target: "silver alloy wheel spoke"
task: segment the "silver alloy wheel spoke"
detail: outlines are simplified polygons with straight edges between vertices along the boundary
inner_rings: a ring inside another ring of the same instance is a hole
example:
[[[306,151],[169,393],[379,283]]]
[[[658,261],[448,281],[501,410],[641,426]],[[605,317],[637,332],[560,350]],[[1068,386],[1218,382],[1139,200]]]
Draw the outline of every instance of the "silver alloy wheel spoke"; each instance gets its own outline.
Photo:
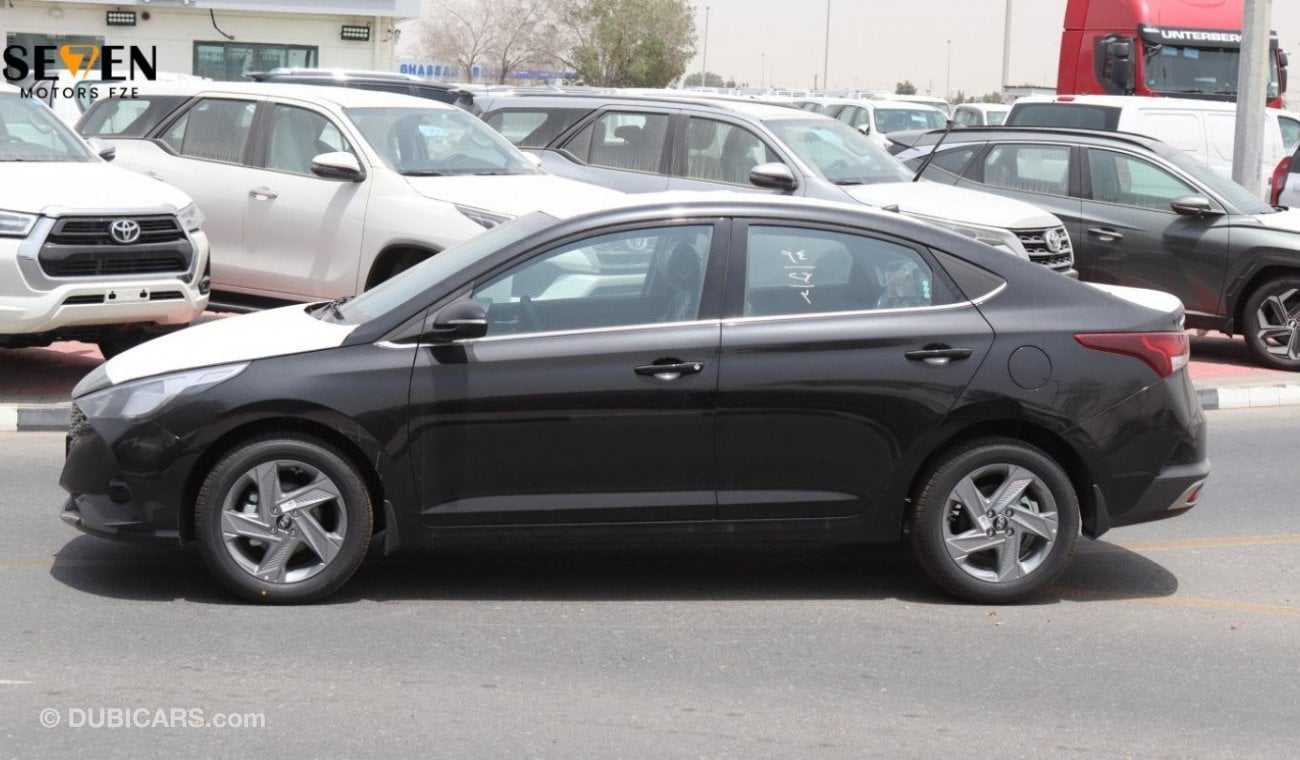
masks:
[[[1012,581],[1023,577],[1025,573],[1020,561],[1021,545],[1021,537],[1017,535],[1007,535],[998,550],[997,563],[997,582]]]
[[[280,536],[278,542],[268,547],[262,561],[257,567],[256,574],[264,580],[275,582],[284,582],[289,560],[301,543],[298,538],[286,536]]]
[[[239,537],[271,542],[278,540],[270,526],[261,522],[258,518],[253,515],[235,511],[225,510],[222,514],[222,520],[223,534],[227,539]]]
[[[332,561],[338,553],[342,544],[342,537],[326,531],[315,517],[307,511],[301,511],[294,514],[295,524],[300,531],[304,543],[326,564]]]
[[[318,473],[317,477],[311,484],[282,495],[277,504],[283,514],[301,510],[305,510],[327,501],[340,499],[341,495],[332,481],[322,474]]]
[[[989,529],[990,523],[986,513],[989,508],[986,500],[980,492],[973,479],[968,476],[959,482],[953,492],[955,498],[965,509],[969,517],[982,534]]]
[[[258,512],[263,522],[269,525],[276,521],[271,509],[279,502],[281,495],[281,487],[278,462],[269,462],[258,466],[250,473],[255,480],[258,499]]]
[[[1004,482],[990,500],[992,510],[997,513],[1001,513],[1012,504],[1019,500],[1025,491],[1034,481],[1033,476],[1022,468],[1014,467],[1009,470]]]
[[[950,556],[959,563],[965,561],[971,554],[991,550],[995,550],[1003,545],[1005,536],[996,536],[990,537],[984,532],[969,531],[960,535],[946,538],[946,545]]]

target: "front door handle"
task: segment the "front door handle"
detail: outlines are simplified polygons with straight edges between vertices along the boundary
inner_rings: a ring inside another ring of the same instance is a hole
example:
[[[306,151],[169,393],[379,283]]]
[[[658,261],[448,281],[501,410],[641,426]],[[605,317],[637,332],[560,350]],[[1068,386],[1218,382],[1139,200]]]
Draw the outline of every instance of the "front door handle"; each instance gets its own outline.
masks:
[[[696,374],[702,371],[704,367],[703,362],[680,362],[669,359],[647,365],[639,366],[634,369],[635,374],[642,376],[650,376],[662,381],[674,381],[685,375]]]
[[[1097,237],[1102,242],[1115,242],[1124,240],[1124,235],[1118,231],[1110,228],[1104,228],[1094,227],[1087,230],[1088,233]]]
[[[955,360],[963,360],[972,356],[973,350],[969,348],[955,348],[944,346],[929,346],[923,349],[908,351],[904,355],[908,360],[919,361],[932,366],[945,366]]]
[[[261,186],[250,190],[248,196],[256,200],[272,200],[277,198],[278,194],[270,188],[265,186]]]

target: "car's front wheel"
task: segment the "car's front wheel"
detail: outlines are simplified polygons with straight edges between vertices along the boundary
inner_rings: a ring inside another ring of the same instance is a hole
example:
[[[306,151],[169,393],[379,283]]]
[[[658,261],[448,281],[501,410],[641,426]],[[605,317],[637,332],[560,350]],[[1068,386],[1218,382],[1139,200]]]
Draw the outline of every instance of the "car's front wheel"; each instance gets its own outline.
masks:
[[[1290,371],[1300,370],[1300,277],[1280,277],[1268,281],[1254,291],[1248,299],[1244,307],[1242,331],[1248,348],[1259,363],[1272,368]]]
[[[1007,603],[1017,601],[1048,585],[1059,576],[1071,559],[1080,529],[1080,511],[1076,493],[1065,471],[1042,450],[1014,439],[990,438],[964,444],[945,455],[924,481],[913,512],[911,527],[912,546],[922,566],[937,583],[959,598],[979,603]]]
[[[372,509],[368,488],[354,466],[334,447],[310,437],[285,434],[262,436],[240,444],[218,461],[205,479],[195,505],[195,533],[205,562],[216,577],[239,596],[255,601],[279,603],[309,602],[322,598],[341,587],[355,572],[366,552],[372,529]]]

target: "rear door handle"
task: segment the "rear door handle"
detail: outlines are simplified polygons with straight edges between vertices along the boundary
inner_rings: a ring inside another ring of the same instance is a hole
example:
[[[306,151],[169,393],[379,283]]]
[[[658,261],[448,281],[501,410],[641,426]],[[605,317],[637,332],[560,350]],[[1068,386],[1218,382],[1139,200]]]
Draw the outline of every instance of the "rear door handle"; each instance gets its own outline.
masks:
[[[655,363],[636,367],[634,371],[637,375],[650,376],[663,381],[671,381],[676,380],[685,375],[696,374],[702,371],[704,367],[703,362],[677,362],[670,359],[661,363]]]
[[[944,366],[955,360],[963,360],[970,357],[973,352],[971,348],[955,348],[943,346],[936,346],[907,352],[903,355],[909,360],[919,361],[932,366]]]
[[[1097,237],[1102,242],[1115,242],[1124,240],[1124,235],[1115,229],[1094,227],[1087,230],[1088,233]]]
[[[262,186],[250,190],[248,195],[252,198],[258,200],[271,200],[275,199],[279,196],[275,191],[268,187]]]

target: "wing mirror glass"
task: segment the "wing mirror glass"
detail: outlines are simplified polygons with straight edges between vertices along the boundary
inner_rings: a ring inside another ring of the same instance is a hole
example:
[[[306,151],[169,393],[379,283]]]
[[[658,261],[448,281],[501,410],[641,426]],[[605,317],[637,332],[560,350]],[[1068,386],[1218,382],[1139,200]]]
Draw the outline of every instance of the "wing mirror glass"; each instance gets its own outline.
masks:
[[[791,191],[798,187],[798,183],[791,169],[785,164],[778,162],[771,162],[757,165],[752,168],[750,174],[750,182],[757,187],[777,189]]]

